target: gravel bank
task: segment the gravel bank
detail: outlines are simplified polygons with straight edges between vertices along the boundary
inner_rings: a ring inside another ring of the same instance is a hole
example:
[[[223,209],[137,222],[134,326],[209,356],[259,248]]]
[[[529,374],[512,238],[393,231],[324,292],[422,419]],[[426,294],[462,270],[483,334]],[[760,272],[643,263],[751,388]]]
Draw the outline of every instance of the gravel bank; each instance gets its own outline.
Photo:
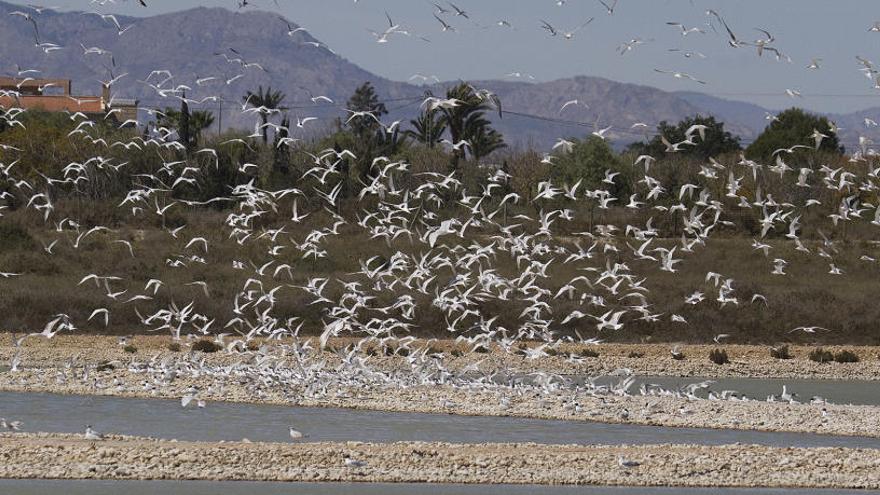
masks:
[[[104,479],[137,480],[151,479],[198,480],[416,482],[453,483],[580,484],[647,486],[690,486],[848,488],[880,488],[880,451],[836,448],[800,449],[737,445],[714,447],[683,445],[625,446],[596,446],[509,444],[456,445],[437,443],[360,444],[356,443],[275,444],[271,443],[189,443],[114,436],[102,441],[87,441],[74,435],[22,434],[2,434],[0,444],[0,478]],[[617,465],[619,455],[642,464],[628,469]],[[368,463],[362,467],[345,467],[344,456]]]
[[[181,353],[167,352],[168,337],[136,337],[132,342],[139,348],[136,354],[124,353],[114,337],[66,336],[50,340],[29,339],[20,351],[24,369],[14,373],[0,371],[0,390],[147,397],[178,398],[198,390],[199,398],[204,400],[351,408],[384,411],[439,413],[485,416],[506,416],[662,426],[743,429],[879,437],[880,433],[880,407],[728,401],[691,400],[666,396],[594,396],[569,390],[541,396],[535,393],[508,388],[432,386],[337,388],[319,398],[310,398],[299,385],[281,384],[255,387],[234,376],[227,377],[182,375],[160,386],[145,386],[145,375],[129,371],[124,364],[133,360],[145,361],[156,355],[182,357]],[[562,359],[524,360],[518,357],[493,353],[456,358],[460,361],[482,360],[481,369],[500,369],[509,358],[531,366],[551,366]],[[656,346],[606,346],[619,354],[637,349],[646,355],[638,361],[679,366],[688,362],[661,358],[669,350]],[[203,355],[210,362],[243,362],[251,357],[246,354],[220,353]],[[759,348],[741,348],[745,360],[758,363]],[[387,366],[400,365],[401,358],[377,358],[370,363]],[[94,365],[101,361],[112,361],[118,364],[113,370],[98,371]],[[833,369],[862,365],[865,369],[877,363],[863,362],[850,365],[821,365]],[[613,361],[613,356],[586,360]],[[14,350],[7,345],[1,351],[8,353]],[[700,368],[699,375],[711,374]],[[728,369],[714,364],[712,369]]]
[[[602,344],[594,346],[563,345],[557,351],[560,355],[531,360],[495,349],[489,354],[470,353],[459,357],[447,356],[448,369],[455,370],[480,362],[480,369],[508,369],[524,372],[540,371],[561,374],[602,375],[624,367],[638,375],[723,378],[728,377],[827,379],[852,380],[880,380],[880,347],[823,347],[834,352],[844,349],[852,350],[862,359],[856,363],[818,363],[808,360],[808,354],[815,347],[789,346],[793,359],[781,360],[770,357],[768,347],[739,345],[721,346],[729,355],[731,363],[717,366],[708,359],[709,352],[718,346],[694,345],[679,346],[686,359],[676,360],[670,356],[671,344]],[[158,354],[162,358],[182,354],[168,351],[169,336],[137,336],[128,340],[138,351],[132,354],[124,352],[114,336],[83,335],[61,335],[49,340],[34,338],[27,339],[19,352],[24,366],[56,367],[68,364],[71,360],[88,363],[115,361],[125,364],[134,360],[144,361]],[[0,365],[8,363],[19,350],[12,346],[12,334],[0,334]],[[401,357],[370,356],[370,363],[378,369],[396,369],[406,361]],[[241,354],[218,353],[205,355],[208,362],[230,363],[241,360]],[[561,355],[576,354],[587,348],[599,353],[599,357],[584,358],[573,363]],[[435,341],[430,345],[439,351],[461,350],[451,341]],[[333,339],[330,345],[343,346],[352,343],[353,339]],[[185,353],[188,349],[188,343],[184,342],[181,347]],[[327,353],[327,358],[336,358],[335,354]]]

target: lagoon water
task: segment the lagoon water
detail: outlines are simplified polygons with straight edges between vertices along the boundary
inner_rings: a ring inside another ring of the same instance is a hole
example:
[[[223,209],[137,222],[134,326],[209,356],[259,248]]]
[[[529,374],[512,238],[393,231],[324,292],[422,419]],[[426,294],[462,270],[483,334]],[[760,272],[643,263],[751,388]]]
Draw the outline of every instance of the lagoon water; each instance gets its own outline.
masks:
[[[709,389],[718,393],[724,390],[733,390],[753,399],[764,400],[770,395],[780,395],[785,385],[789,392],[797,394],[797,399],[802,402],[809,402],[812,397],[819,396],[834,404],[880,405],[880,381],[848,380],[826,380],[779,378],[770,379],[764,378],[721,378],[636,376],[634,385],[629,391],[635,394],[642,383],[655,384],[666,388],[673,389],[704,381],[712,381],[708,389],[698,391],[696,395],[706,398]],[[604,377],[596,380],[596,383],[608,383],[620,381],[620,377]],[[576,382],[582,382],[585,377],[574,377]]]
[[[811,434],[607,424],[583,421],[544,420],[503,417],[481,417],[435,414],[382,412],[332,408],[317,408],[229,403],[209,403],[205,409],[182,408],[179,401],[173,400],[3,392],[0,396],[0,417],[24,421],[23,431],[82,432],[88,423],[100,432],[191,441],[232,441],[246,438],[252,441],[289,442],[287,431],[289,424],[310,435],[308,441],[352,441],[375,442],[418,441],[465,443],[502,442],[531,442],[547,444],[643,444],[676,443],[710,445],[738,443],[802,447],[836,446],[880,448],[880,438],[833,436]]]

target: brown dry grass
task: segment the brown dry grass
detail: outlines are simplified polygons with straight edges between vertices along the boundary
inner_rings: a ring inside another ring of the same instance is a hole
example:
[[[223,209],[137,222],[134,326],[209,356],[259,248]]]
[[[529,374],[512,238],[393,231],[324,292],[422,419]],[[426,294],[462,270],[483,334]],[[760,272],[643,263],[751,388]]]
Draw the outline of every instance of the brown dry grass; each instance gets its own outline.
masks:
[[[77,203],[60,202],[59,211],[115,229],[90,236],[75,250],[73,232],[57,233],[32,212],[16,211],[3,219],[8,232],[17,233],[0,238],[0,267],[23,276],[0,280],[0,328],[18,332],[40,330],[52,315],[66,312],[88,332],[130,333],[142,331],[133,308],[146,315],[175,302],[179,307],[193,301],[196,311],[217,320],[216,329],[235,316],[232,301],[248,277],[263,278],[269,288],[279,285],[301,285],[312,276],[330,277],[327,293],[331,299],[342,294],[342,287],[335,280],[351,280],[361,261],[375,255],[389,259],[397,250],[411,255],[426,252],[428,247],[403,236],[389,245],[380,240],[371,240],[357,225],[342,226],[340,236],[331,236],[323,246],[330,257],[303,259],[302,254],[289,244],[274,260],[292,266],[292,279],[285,272],[273,279],[270,268],[263,277],[257,277],[253,267],[273,258],[267,254],[273,243],[266,238],[240,244],[228,238],[222,222],[228,212],[179,208],[174,214],[175,224],[188,226],[177,240],[171,237],[153,218],[117,219],[115,205],[94,203],[89,208]],[[660,272],[655,264],[633,259],[627,253],[611,260],[628,263],[633,272],[645,276],[653,311],[664,314],[659,324],[629,321],[623,331],[598,334],[604,340],[622,342],[677,342],[708,343],[716,333],[729,333],[731,343],[775,344],[780,342],[880,345],[880,305],[875,304],[871,289],[876,283],[877,267],[857,259],[862,253],[876,253],[877,247],[865,241],[838,242],[840,252],[834,261],[846,271],[846,276],[828,275],[828,265],[820,258],[796,252],[789,241],[773,240],[769,258],[750,248],[751,238],[718,237],[685,258],[678,273]],[[280,318],[299,317],[305,321],[304,333],[319,331],[323,312],[304,291],[284,286],[278,293],[274,314]],[[426,336],[446,336],[444,315],[430,304],[432,296],[413,293],[417,302],[415,334]],[[488,317],[499,315],[499,325],[516,329],[525,302],[489,300],[475,307]],[[722,307],[713,300],[717,292],[704,278],[710,270],[734,279],[739,304]],[[330,224],[330,215],[317,208],[303,224],[287,227],[286,239],[301,240],[310,230]],[[541,285],[554,292],[580,272],[555,261]],[[89,273],[122,277],[110,285],[114,291],[128,290],[115,302],[91,281],[77,287],[77,282]],[[553,318],[558,322],[575,308],[599,315],[605,310],[558,298],[553,303]],[[124,304],[120,301],[143,292],[144,285],[153,277],[166,283],[153,300]],[[514,260],[502,252],[492,262],[502,276],[514,277],[520,272]],[[109,328],[95,322],[84,324],[91,311],[102,306],[112,310]],[[565,334],[577,329],[585,336],[597,335],[589,317],[561,327]],[[789,276],[770,275],[774,256],[790,260]],[[468,245],[474,238],[488,244],[488,232],[471,229],[472,239],[449,238],[448,244]],[[832,330],[811,335],[788,332],[801,325],[818,325]],[[183,249],[190,237],[206,236],[210,248],[205,254],[200,246]],[[694,306],[685,304],[684,298],[696,290],[705,291],[708,300]],[[196,256],[204,258],[204,263],[188,261],[186,268],[173,268],[168,261]],[[390,303],[399,294],[378,292],[376,306]],[[184,284],[202,280],[209,285],[208,297],[197,287]],[[58,242],[50,256],[40,247],[57,238]],[[671,312],[686,317],[688,324],[669,322]],[[134,243],[134,258],[124,245],[112,242],[119,239]],[[750,302],[753,294],[766,295],[767,304]],[[233,259],[245,263],[245,270],[232,268]],[[659,240],[655,246],[672,246],[673,240]],[[586,226],[575,223],[565,228],[571,232]],[[441,271],[438,280],[453,276],[451,271]],[[564,237],[553,240],[572,248]],[[600,256],[592,264],[604,270]],[[274,218],[263,218],[264,225],[272,225]]]

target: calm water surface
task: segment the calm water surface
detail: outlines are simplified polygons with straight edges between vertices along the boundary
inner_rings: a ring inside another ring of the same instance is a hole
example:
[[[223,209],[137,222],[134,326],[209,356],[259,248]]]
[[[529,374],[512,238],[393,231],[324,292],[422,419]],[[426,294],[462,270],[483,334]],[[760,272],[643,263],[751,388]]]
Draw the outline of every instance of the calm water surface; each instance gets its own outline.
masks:
[[[838,446],[880,448],[880,439],[807,434],[622,425],[574,421],[541,420],[499,417],[476,417],[439,414],[397,413],[331,408],[313,408],[209,402],[205,409],[182,408],[179,401],[171,400],[2,392],[0,396],[0,417],[24,421],[24,431],[81,432],[88,423],[101,432],[195,441],[241,440],[288,442],[288,424],[310,435],[308,441],[356,441],[371,442],[426,441],[463,443],[502,442],[531,442],[549,444],[632,444],[687,443],[710,445],[741,443],[799,447]]]

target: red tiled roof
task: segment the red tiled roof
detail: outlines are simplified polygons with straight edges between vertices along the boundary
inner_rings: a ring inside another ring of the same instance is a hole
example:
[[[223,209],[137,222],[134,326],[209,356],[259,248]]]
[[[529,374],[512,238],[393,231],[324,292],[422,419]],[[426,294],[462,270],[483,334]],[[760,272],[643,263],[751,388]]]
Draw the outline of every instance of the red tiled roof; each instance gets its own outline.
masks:
[[[74,97],[66,96],[21,96],[17,98],[7,97],[0,97],[0,106],[7,108],[16,107],[27,109],[38,109],[53,112],[68,111],[72,112],[95,113],[100,113],[104,111],[104,105],[101,97],[93,96]]]

